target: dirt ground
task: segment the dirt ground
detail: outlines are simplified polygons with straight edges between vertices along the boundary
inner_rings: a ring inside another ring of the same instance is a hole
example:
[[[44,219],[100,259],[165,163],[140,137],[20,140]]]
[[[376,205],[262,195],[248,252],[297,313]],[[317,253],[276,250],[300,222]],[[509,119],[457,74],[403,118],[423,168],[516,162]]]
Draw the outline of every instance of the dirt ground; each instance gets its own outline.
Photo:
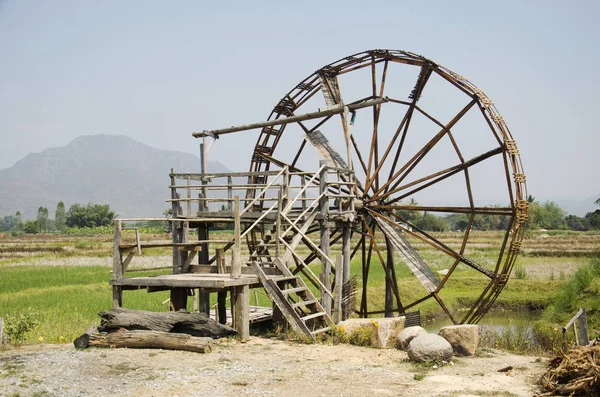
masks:
[[[0,351],[0,396],[245,396],[249,395],[272,396],[531,396],[536,389],[535,384],[544,371],[545,361],[533,357],[513,355],[498,351],[486,350],[474,357],[454,359],[451,363],[435,368],[408,362],[406,353],[393,349],[384,350],[346,345],[306,345],[274,339],[253,337],[245,343],[230,340],[218,341],[210,354],[200,354],[187,352],[143,349],[100,349],[76,350],[70,345],[53,345],[29,346]],[[496,370],[512,365],[513,370],[502,374]]]

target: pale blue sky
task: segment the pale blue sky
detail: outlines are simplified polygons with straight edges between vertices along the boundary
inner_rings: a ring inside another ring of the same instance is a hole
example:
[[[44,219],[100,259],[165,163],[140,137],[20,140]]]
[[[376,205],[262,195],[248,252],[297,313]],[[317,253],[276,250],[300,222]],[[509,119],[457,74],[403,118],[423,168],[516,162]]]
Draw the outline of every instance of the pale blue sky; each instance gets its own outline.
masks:
[[[600,37],[600,1],[425,1],[262,2],[144,1],[28,1],[0,0],[0,169],[9,167],[28,153],[63,145],[82,134],[124,134],[155,147],[198,153],[197,141],[190,136],[195,131],[263,120],[280,97],[319,67],[352,53],[375,48],[403,49],[421,54],[470,79],[494,101],[509,126],[521,150],[530,192],[539,197],[591,197],[599,194],[600,136],[598,132]],[[214,145],[210,156],[234,170],[247,170],[256,132],[227,141],[224,137]],[[234,142],[239,146],[233,152],[228,144]]]

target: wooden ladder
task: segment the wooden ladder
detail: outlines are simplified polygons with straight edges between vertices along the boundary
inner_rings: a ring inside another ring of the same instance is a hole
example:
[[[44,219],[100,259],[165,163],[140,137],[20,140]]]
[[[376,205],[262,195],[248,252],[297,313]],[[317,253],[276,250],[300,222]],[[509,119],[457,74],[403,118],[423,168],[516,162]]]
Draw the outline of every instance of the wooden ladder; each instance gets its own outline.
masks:
[[[301,277],[293,274],[278,258],[274,258],[273,262],[278,269],[283,274],[276,276],[267,276],[263,271],[262,267],[255,261],[252,262],[252,266],[265,290],[282,313],[295,332],[305,335],[316,343],[316,335],[329,331],[334,324],[331,318],[304,282]]]

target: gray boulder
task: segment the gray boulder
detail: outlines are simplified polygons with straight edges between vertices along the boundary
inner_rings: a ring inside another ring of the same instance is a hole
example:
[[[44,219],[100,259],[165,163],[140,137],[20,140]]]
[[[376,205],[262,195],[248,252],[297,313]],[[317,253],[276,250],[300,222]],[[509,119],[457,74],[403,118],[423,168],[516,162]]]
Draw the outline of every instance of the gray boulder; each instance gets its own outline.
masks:
[[[406,350],[411,361],[422,362],[427,362],[443,360],[448,360],[453,357],[453,349],[449,342],[441,336],[432,334],[426,334],[424,335],[420,335],[414,338],[409,344]]]
[[[419,326],[411,326],[413,327],[408,327],[404,329],[397,335],[396,340],[396,347],[403,350],[407,350],[406,349],[413,338],[418,337],[416,336],[427,334],[427,331],[423,328]]]
[[[440,329],[439,334],[450,343],[456,356],[474,356],[479,344],[479,325],[465,324],[462,325],[456,325],[444,327]]]

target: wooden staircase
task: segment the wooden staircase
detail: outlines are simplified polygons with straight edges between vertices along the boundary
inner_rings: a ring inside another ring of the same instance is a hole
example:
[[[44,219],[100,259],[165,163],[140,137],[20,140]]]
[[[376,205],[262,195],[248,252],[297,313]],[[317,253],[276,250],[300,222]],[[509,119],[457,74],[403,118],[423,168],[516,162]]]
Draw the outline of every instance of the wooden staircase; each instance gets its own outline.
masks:
[[[279,258],[274,258],[273,263],[282,274],[275,276],[267,276],[258,262],[254,261],[252,263],[253,268],[267,293],[268,293],[272,300],[282,313],[295,332],[306,336],[314,342],[316,340],[315,336],[321,333],[327,332],[334,324],[331,318],[304,282],[301,277],[295,275],[283,264]]]

